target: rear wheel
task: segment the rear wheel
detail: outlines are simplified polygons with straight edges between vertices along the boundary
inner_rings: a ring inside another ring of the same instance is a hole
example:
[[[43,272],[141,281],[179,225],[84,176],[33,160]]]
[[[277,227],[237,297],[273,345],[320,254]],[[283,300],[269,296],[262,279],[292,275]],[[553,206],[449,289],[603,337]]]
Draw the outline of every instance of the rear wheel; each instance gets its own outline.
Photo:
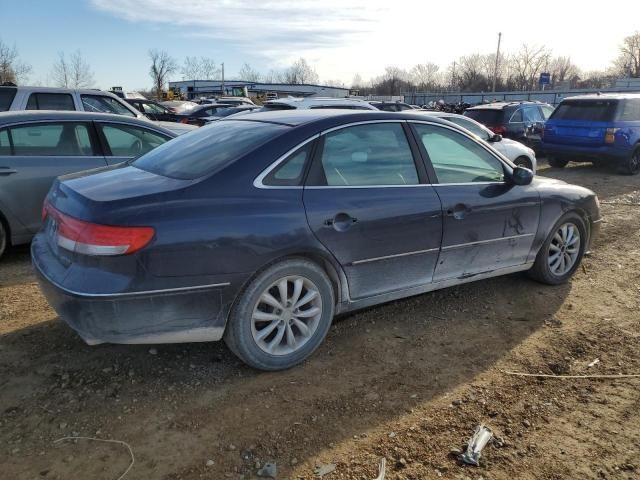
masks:
[[[0,258],[2,257],[6,249],[8,242],[8,237],[7,232],[1,220],[0,223]]]
[[[549,165],[554,168],[563,168],[568,164],[568,160],[560,159],[556,157],[549,157],[548,160]]]
[[[531,160],[528,157],[524,156],[519,156],[514,160],[514,164],[517,166],[523,167],[532,170],[533,168]]]
[[[567,213],[555,224],[548,237],[540,249],[529,275],[536,280],[543,283],[554,285],[565,283],[571,277],[578,267],[582,259],[587,241],[587,234],[584,222],[577,213]]]
[[[618,167],[618,171],[623,174],[630,175],[634,175],[640,173],[640,147],[637,147],[630,156],[630,157],[620,162]]]
[[[241,359],[252,367],[263,370],[280,370],[289,368],[303,361],[311,355],[322,342],[327,335],[334,313],[335,302],[332,284],[324,271],[314,263],[300,259],[292,259],[273,265],[255,277],[241,295],[231,314],[224,338],[229,348]]]

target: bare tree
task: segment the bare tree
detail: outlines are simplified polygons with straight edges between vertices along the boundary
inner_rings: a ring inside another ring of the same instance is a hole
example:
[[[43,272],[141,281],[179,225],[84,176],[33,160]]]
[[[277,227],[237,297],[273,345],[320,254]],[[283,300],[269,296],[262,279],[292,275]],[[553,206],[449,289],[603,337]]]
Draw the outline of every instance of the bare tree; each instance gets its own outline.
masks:
[[[357,90],[361,88],[364,84],[363,80],[360,74],[356,73],[353,78],[351,84],[351,88],[355,90]]]
[[[319,77],[316,71],[308,63],[305,59],[301,57],[292,64],[289,68],[282,72],[279,76],[281,82],[293,84],[311,84],[319,82]]]
[[[31,66],[20,61],[18,52],[15,43],[12,47],[0,40],[0,84],[7,82],[15,83],[16,84],[27,79],[31,71]]]
[[[513,77],[516,89],[523,90],[533,90],[537,82],[537,78],[544,68],[548,66],[551,56],[551,52],[544,46],[531,46],[524,44],[520,51],[511,58],[511,62]]]
[[[242,67],[239,72],[239,78],[246,81],[251,82],[260,82],[261,76],[259,72],[251,67],[247,62]]]
[[[201,64],[198,58],[194,56],[187,56],[184,60],[183,66],[181,68],[181,72],[183,80],[191,80],[200,79],[202,76],[201,72],[202,72]]]
[[[206,80],[210,80],[218,78],[220,74],[221,70],[213,58],[201,57],[200,62],[200,72],[202,77]]]
[[[263,75],[263,82],[268,83],[274,83],[279,81],[280,74],[281,73],[274,69],[270,69],[267,73]]]
[[[459,59],[457,63],[456,82],[461,90],[488,90],[489,78],[487,75],[487,64],[486,57],[480,54],[476,53],[470,55],[464,56]]]
[[[172,75],[178,68],[174,59],[165,51],[161,51],[156,49],[149,50],[149,56],[152,62],[150,67],[149,74],[153,81],[155,94],[161,99],[164,87],[168,81],[170,75]]]
[[[438,82],[439,66],[436,64],[428,62],[424,64],[417,64],[412,68],[410,73],[411,79],[417,87],[423,90],[427,90],[435,88]]]
[[[51,74],[54,83],[57,87],[70,88],[88,88],[94,86],[94,76],[89,64],[85,60],[80,50],[76,50],[67,58],[64,52],[58,52],[58,60],[54,63]]]
[[[327,86],[339,88],[347,88],[346,84],[341,80],[337,79],[329,79],[331,80],[326,80],[322,81],[322,84]]]
[[[614,63],[617,71],[621,74],[634,78],[640,77],[640,32],[636,31],[634,34],[625,38],[623,44],[620,48],[620,54]]]

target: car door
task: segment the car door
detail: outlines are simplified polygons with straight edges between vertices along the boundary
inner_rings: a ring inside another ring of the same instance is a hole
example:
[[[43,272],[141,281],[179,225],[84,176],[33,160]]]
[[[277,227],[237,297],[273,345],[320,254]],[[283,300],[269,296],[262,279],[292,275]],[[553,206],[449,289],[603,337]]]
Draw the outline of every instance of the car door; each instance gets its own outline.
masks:
[[[434,281],[466,277],[524,264],[528,258],[538,225],[540,212],[540,201],[538,193],[533,186],[517,186],[509,182],[510,167],[503,162],[479,141],[453,128],[441,125],[421,123],[412,123],[416,137],[428,164],[429,174],[438,180],[434,187],[442,203],[443,211],[443,234],[442,247],[434,275]]]
[[[36,233],[40,226],[41,220],[42,204],[55,178],[61,175],[104,166],[106,162],[95,142],[95,136],[91,122],[57,121],[18,124],[0,130],[0,135],[5,139],[3,143],[9,142],[9,149],[3,148],[0,157],[0,203],[10,210],[14,218],[18,219],[30,233]]]
[[[121,123],[97,121],[96,124],[99,137],[103,147],[108,164],[112,165],[127,161],[143,154],[173,138],[159,132],[136,125]]]
[[[521,142],[526,143],[526,130],[524,120],[524,109],[520,107],[515,110],[511,115],[506,126],[506,132],[505,136]]]
[[[342,266],[346,274],[351,298],[357,299],[422,285],[431,282],[439,250],[442,232],[442,214],[440,202],[433,187],[427,184],[425,165],[415,160],[418,153],[414,140],[406,135],[408,130],[405,122],[381,122],[377,121],[339,127],[322,135],[304,188],[303,199],[309,225],[316,236]]]

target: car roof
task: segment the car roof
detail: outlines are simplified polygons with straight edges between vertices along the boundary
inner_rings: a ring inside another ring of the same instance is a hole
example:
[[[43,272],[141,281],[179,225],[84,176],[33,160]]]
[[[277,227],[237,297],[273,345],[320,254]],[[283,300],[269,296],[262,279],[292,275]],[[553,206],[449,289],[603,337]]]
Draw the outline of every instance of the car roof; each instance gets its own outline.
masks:
[[[278,105],[282,104],[297,107],[303,105],[323,104],[326,105],[330,104],[343,105],[361,105],[367,107],[375,108],[367,102],[361,99],[332,97],[320,97],[315,96],[311,97],[293,97],[281,98],[264,102],[264,105]]]
[[[613,100],[622,99],[640,99],[640,93],[601,93],[597,94],[577,95],[576,96],[566,97],[561,102],[572,100],[598,100],[615,99]]]
[[[0,126],[16,123],[23,123],[35,121],[45,121],[49,120],[53,121],[64,120],[91,121],[95,120],[110,121],[121,123],[128,123],[133,125],[137,125],[149,128],[154,128],[165,133],[169,133],[175,136],[171,131],[152,122],[152,121],[124,115],[78,111],[63,111],[31,110],[26,110],[22,111],[10,111],[0,112]]]
[[[82,94],[102,94],[108,96],[116,96],[110,92],[97,89],[76,89],[53,87],[29,86],[0,86],[0,88],[10,88],[20,90],[32,91],[36,91],[40,93],[72,93],[76,92]]]
[[[388,112],[377,110],[356,110],[334,109],[291,109],[288,110],[260,111],[237,117],[221,120],[224,121],[253,121],[269,123],[275,123],[294,127],[306,125],[317,122],[323,123],[322,128],[329,128],[347,123],[363,121],[388,120],[419,120],[417,113],[405,112]],[[450,123],[435,117],[428,120],[448,125]]]
[[[512,102],[495,102],[487,104],[482,104],[471,107],[466,110],[479,110],[483,109],[494,110],[501,110],[507,107],[522,105],[549,105],[543,102],[531,101],[514,101]]]

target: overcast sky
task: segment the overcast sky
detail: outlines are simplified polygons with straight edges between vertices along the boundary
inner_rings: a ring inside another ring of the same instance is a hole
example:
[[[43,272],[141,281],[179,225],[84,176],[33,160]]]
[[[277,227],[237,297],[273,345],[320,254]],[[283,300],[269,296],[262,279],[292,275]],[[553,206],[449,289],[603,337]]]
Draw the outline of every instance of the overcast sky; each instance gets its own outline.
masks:
[[[166,50],[181,63],[186,55],[207,56],[225,63],[226,78],[234,78],[245,61],[260,71],[285,67],[298,57],[305,57],[316,69],[322,80],[337,79],[349,84],[357,72],[365,79],[381,74],[385,66],[409,68],[416,63],[435,62],[444,68],[462,54],[495,52],[498,31],[503,33],[502,51],[515,51],[524,43],[549,46],[554,54],[569,56],[583,70],[604,69],[611,64],[624,37],[640,29],[640,0],[619,0],[613,4],[580,1],[532,2],[523,1],[483,2],[472,0],[429,1],[425,0],[120,0],[3,0],[0,40],[17,46],[23,60],[33,66],[32,82],[46,82],[58,51],[71,52],[79,48],[92,67],[98,87],[107,88],[118,84],[129,89],[150,87],[148,51],[152,47]],[[616,6],[608,12],[606,5]]]

